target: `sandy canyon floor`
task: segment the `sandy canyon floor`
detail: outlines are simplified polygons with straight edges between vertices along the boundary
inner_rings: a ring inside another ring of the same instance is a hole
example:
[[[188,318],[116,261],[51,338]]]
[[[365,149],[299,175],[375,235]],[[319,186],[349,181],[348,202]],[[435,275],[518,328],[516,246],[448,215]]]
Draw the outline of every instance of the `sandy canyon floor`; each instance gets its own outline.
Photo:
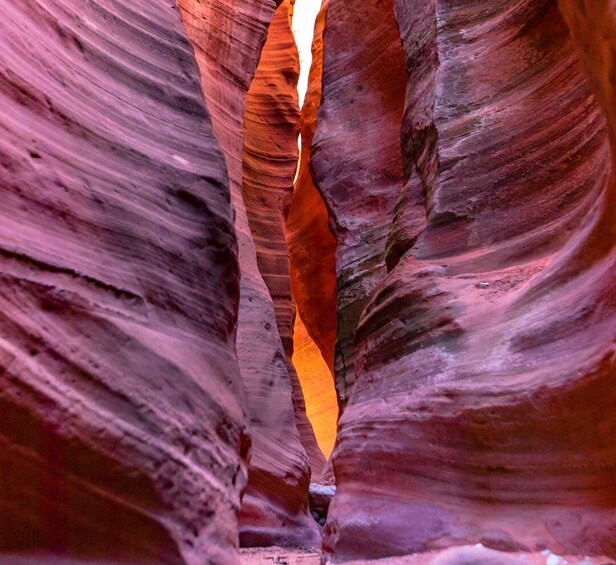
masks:
[[[430,552],[377,560],[347,562],[347,565],[452,565],[511,565],[519,563],[521,565],[616,565],[613,560],[605,557],[573,556],[569,555],[563,556],[554,554],[546,550],[539,553],[504,553],[492,551],[479,546],[456,548],[441,552]],[[274,547],[269,548],[247,548],[241,550],[241,561],[243,565],[320,565],[322,557],[321,551],[293,549]]]

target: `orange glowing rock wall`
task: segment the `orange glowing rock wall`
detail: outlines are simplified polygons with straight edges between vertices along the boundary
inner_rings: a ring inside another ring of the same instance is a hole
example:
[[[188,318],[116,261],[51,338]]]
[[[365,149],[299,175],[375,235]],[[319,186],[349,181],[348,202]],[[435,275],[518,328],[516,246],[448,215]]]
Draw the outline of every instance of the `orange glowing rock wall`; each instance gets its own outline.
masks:
[[[306,404],[306,412],[314,430],[318,444],[325,457],[329,458],[335,442],[338,412],[338,405],[334,386],[333,375],[323,358],[318,347],[309,335],[299,314],[295,319],[293,364],[294,364],[300,379]],[[319,479],[317,475],[312,479]]]
[[[326,0],[316,20],[313,48],[313,59],[306,96],[301,117],[301,150],[298,175],[295,184],[295,188],[286,219],[286,231],[291,269],[291,280],[298,311],[308,332],[319,348],[327,364],[333,372],[336,335],[336,240],[329,228],[329,215],[322,197],[313,182],[310,170],[311,153],[318,109],[322,92],[321,85],[323,53],[323,32],[327,9]]]

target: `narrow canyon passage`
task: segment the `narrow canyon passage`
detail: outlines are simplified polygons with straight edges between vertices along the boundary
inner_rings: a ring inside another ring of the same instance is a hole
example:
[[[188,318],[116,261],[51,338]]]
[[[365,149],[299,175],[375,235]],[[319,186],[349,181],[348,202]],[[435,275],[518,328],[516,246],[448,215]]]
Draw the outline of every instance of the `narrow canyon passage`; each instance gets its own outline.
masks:
[[[417,565],[499,564],[605,565],[616,558],[616,93],[616,0],[211,0],[0,0],[0,492],[0,563],[233,565],[261,547],[295,548],[290,554],[331,563],[387,558]]]
[[[324,332],[322,320],[335,320],[335,244],[327,224],[327,213],[319,193],[312,184],[308,166],[312,136],[320,92],[318,71],[321,65],[318,54],[310,77],[314,31],[320,0],[297,0],[294,4],[287,0],[278,7],[273,17],[254,78],[248,91],[244,124],[243,175],[243,197],[256,250],[258,266],[274,303],[278,328],[286,356],[287,369],[293,388],[293,403],[300,437],[311,464],[312,480],[317,481],[331,452],[335,438],[338,409],[335,392],[332,365],[328,366],[323,356],[334,357],[331,340],[320,349],[312,337],[319,339]],[[308,291],[296,281],[312,277]],[[329,246],[327,260],[322,253],[324,246]],[[308,330],[301,313],[310,323]],[[321,289],[315,285],[326,279]],[[322,300],[328,291],[331,298]]]
[[[550,349],[543,349],[543,328],[532,330],[527,317],[535,309],[552,319],[555,328],[581,316],[574,305],[557,311],[531,298],[566,258],[568,246],[584,241],[583,223],[597,220],[591,205],[605,194],[611,161],[604,117],[594,99],[556,2],[526,2],[508,12],[502,5],[486,7],[486,24],[480,18],[473,25],[448,3],[364,2],[361,16],[344,0],[330,1],[317,22],[314,46],[316,58],[301,121],[302,141],[294,194],[284,204],[291,285],[300,316],[296,317],[294,364],[301,380],[305,373],[333,375],[340,420],[338,447],[325,473],[338,487],[324,531],[325,552],[341,560],[422,551],[441,540],[479,541],[497,549],[536,548],[548,539],[551,547],[574,553],[580,546],[611,551],[612,517],[588,534],[561,530],[560,521],[580,512],[592,522],[603,514],[602,506],[593,507],[593,479],[586,483],[584,511],[575,495],[553,495],[548,471],[535,506],[501,520],[488,514],[509,499],[509,489],[536,476],[509,456],[521,442],[540,459],[547,448],[563,464],[553,436],[563,433],[566,449],[582,450],[584,431],[573,432],[529,411],[528,395],[543,394],[518,376],[544,371],[570,338],[560,333]],[[308,412],[319,441],[323,433],[316,423],[311,384],[304,376],[301,415]],[[558,377],[545,373],[554,395],[569,380],[570,369],[561,363]],[[561,398],[571,409],[586,413],[585,398],[564,390]],[[584,451],[592,461],[613,461],[610,449],[590,447]],[[482,41],[492,33],[508,37],[502,48],[484,49]],[[575,350],[587,343],[583,358],[594,356],[592,343],[578,337]],[[527,412],[526,423],[513,427],[508,418]],[[598,472],[599,493],[613,483]],[[443,392],[451,396],[451,415],[441,404]],[[477,320],[485,315],[492,341]],[[491,76],[484,69],[491,64],[504,72]],[[549,137],[548,145],[540,146],[539,129]],[[477,48],[473,58],[461,35]],[[490,424],[481,424],[484,410],[491,414]],[[493,446],[487,455],[475,442]],[[533,120],[519,119],[534,107]],[[310,350],[322,355],[309,359],[302,353]],[[500,456],[496,444],[507,437]],[[532,533],[522,527],[535,519]],[[514,52],[516,65],[506,67]],[[525,211],[512,219],[512,209]]]

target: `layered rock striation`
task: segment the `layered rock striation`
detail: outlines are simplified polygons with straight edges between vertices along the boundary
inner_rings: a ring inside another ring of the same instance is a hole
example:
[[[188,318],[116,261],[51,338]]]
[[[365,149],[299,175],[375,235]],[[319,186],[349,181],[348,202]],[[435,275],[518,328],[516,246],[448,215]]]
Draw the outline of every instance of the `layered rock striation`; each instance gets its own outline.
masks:
[[[293,184],[298,162],[299,111],[297,86],[299,73],[299,57],[291,29],[293,4],[288,0],[275,11],[257,70],[248,92],[244,125],[243,185],[242,190],[252,236],[257,252],[257,263],[274,304],[277,326],[286,357],[286,367],[293,391],[293,407],[300,438],[309,458],[312,473],[319,476],[325,462],[306,412],[306,405],[301,384],[293,364],[295,307],[291,289],[289,254],[284,232],[284,217],[293,193]]]
[[[89,559],[134,563],[226,563],[234,561],[240,491],[246,483],[245,457],[248,448],[240,380],[234,345],[239,285],[239,270],[225,165],[199,85],[197,66],[177,9],[163,0],[75,2],[0,1],[3,17],[0,23],[0,185],[3,197],[0,230],[0,553],[36,554],[39,564],[56,553],[82,562]]]
[[[400,123],[403,111],[406,80],[403,52],[391,1],[366,1],[359,13],[352,2],[336,0],[328,2],[323,50],[322,91],[310,161],[314,181],[327,207],[329,220],[336,241],[337,321],[335,364],[335,381],[340,406],[344,409],[355,381],[355,335],[360,316],[374,289],[385,275],[384,253],[395,204],[403,184],[403,173],[400,146]]]
[[[434,550],[477,543],[503,551],[608,555],[616,558],[615,354],[616,184],[613,173],[616,144],[616,3],[612,0],[365,0],[360,9],[348,0],[327,0],[317,20],[310,86],[301,118],[297,106],[298,59],[290,28],[294,0],[155,0],[76,2],[71,0],[0,2],[0,132],[0,416],[0,555],[28,562],[235,563],[238,544],[319,546],[321,530],[308,511],[310,462],[317,480],[325,462],[306,414],[314,421],[322,451],[330,450],[338,408],[342,410],[332,462],[337,487],[312,486],[314,512],[325,524],[325,556],[334,562],[426,552],[417,559],[444,563],[503,560],[502,555],[476,545],[432,556]],[[294,183],[299,128],[303,136],[299,169]]]
[[[252,443],[248,485],[243,497],[240,519],[240,542],[245,545],[289,544],[307,546],[320,543],[319,530],[309,514],[307,493],[310,476],[309,463],[297,429],[293,404],[293,389],[289,374],[287,357],[280,336],[273,299],[259,269],[259,257],[263,265],[270,253],[262,247],[258,255],[247,211],[250,205],[256,233],[272,226],[257,222],[260,211],[252,206],[251,193],[260,179],[255,177],[246,189],[247,202],[244,201],[243,181],[253,173],[242,165],[252,163],[255,155],[244,151],[244,117],[247,107],[247,95],[261,57],[261,53],[276,6],[274,0],[229,0],[203,3],[193,0],[180,0],[184,22],[194,46],[201,73],[203,91],[211,113],[215,133],[224,152],[229,173],[232,201],[236,213],[235,228],[238,239],[241,276],[237,339],[238,359],[247,399]],[[280,114],[280,109],[291,104],[278,96],[289,96],[289,83],[293,83],[296,72],[291,65],[290,74],[277,76],[276,99],[282,105],[276,110],[286,123],[281,128],[288,140],[288,115]],[[282,189],[292,148],[283,146],[280,153],[283,159],[278,173],[269,174],[277,178],[270,194],[261,195],[265,200]],[[288,11],[292,3],[286,2],[280,5],[276,26],[288,26]],[[271,56],[281,47],[282,30],[272,33]],[[288,327],[289,320],[280,319],[281,327]],[[267,62],[261,72],[268,73]]]
[[[609,78],[614,14],[611,2],[560,2],[573,32],[573,41],[556,3],[548,0],[514,2],[415,2],[398,0],[394,5],[407,60],[408,82],[402,132],[405,184],[399,195],[385,256],[388,273],[373,293],[356,330],[356,382],[341,421],[333,458],[338,490],[327,519],[325,546],[334,559],[393,555],[476,542],[500,549],[616,554],[616,454],[612,441],[616,420],[610,407],[614,402],[613,214],[610,145],[602,105],[611,121],[614,83]],[[590,83],[580,63],[579,54],[591,77]]]

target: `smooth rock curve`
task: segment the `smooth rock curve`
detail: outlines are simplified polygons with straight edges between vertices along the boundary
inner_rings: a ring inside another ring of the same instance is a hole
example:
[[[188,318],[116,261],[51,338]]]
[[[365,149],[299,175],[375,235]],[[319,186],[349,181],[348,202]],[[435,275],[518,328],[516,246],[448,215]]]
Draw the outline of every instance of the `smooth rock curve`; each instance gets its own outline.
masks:
[[[234,343],[240,279],[225,164],[200,90],[197,66],[176,6],[165,0],[75,2],[1,1],[0,42],[0,185],[3,197],[0,232],[0,553],[37,554],[32,560],[39,563],[54,555],[82,561],[90,559],[138,563],[233,563],[237,558],[237,516],[240,492],[246,483],[246,423]]]

